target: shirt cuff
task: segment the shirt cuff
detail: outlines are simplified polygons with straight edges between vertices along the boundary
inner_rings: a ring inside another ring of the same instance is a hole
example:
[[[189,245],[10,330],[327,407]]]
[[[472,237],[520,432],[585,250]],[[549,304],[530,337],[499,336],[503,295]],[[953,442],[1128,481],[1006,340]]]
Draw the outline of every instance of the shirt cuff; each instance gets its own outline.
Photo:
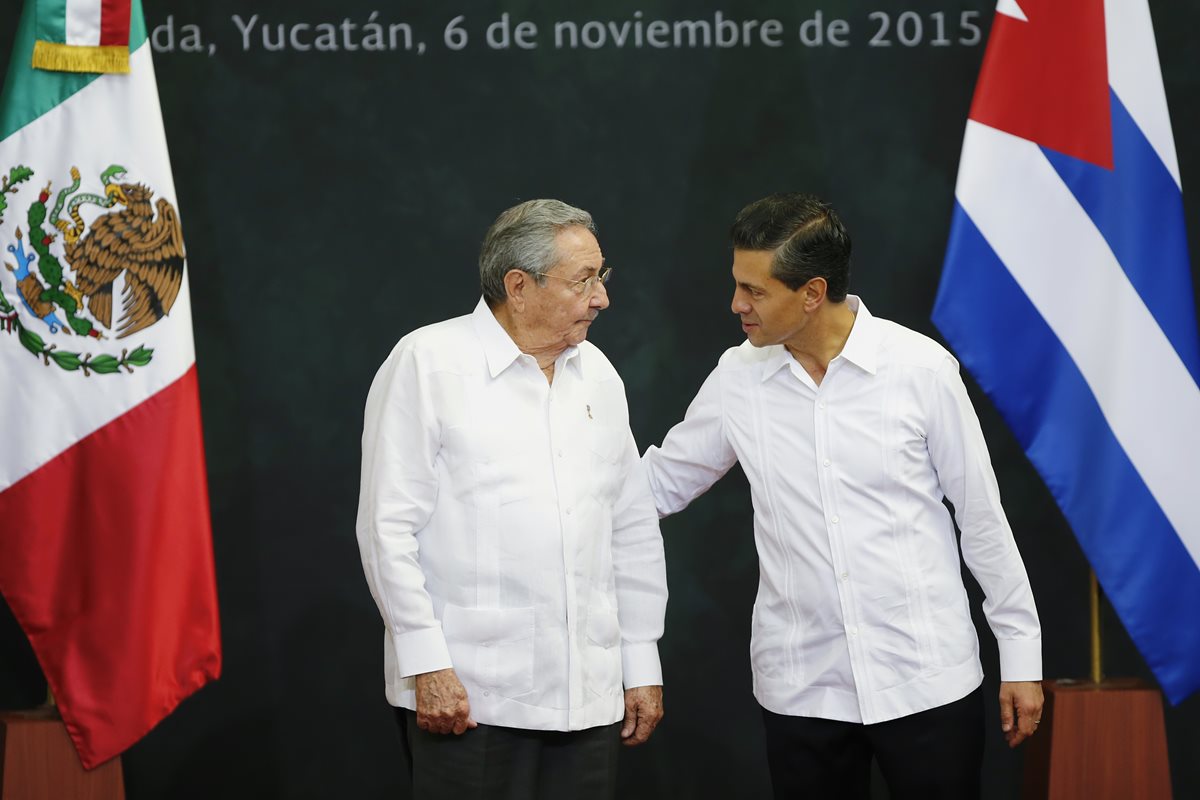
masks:
[[[1005,682],[1022,681],[1042,681],[1042,662],[1041,643],[1040,639],[998,640],[1000,667],[1000,679]]]
[[[625,690],[645,686],[661,686],[663,682],[659,655],[656,642],[634,643],[622,642],[622,654],[623,682]]]
[[[411,631],[407,633],[393,636],[400,677],[410,677],[415,675],[453,667],[441,627],[434,627]]]

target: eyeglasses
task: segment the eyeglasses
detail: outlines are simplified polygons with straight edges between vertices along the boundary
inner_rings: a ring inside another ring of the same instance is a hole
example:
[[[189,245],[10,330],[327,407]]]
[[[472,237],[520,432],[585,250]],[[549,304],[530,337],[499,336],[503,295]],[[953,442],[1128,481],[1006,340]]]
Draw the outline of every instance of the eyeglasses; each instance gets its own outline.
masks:
[[[612,272],[612,267],[605,267],[597,274],[581,281],[544,273],[542,277],[554,278],[568,282],[574,285],[573,290],[578,295],[590,294],[594,290],[601,284],[607,284]]]

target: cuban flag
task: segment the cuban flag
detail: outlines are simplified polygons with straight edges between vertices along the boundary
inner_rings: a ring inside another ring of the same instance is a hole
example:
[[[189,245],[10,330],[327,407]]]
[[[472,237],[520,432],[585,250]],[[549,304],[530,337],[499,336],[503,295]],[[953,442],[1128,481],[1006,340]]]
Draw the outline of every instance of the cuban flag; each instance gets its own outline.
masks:
[[[1007,421],[1059,504],[1112,604],[1172,703],[1200,688],[1200,628],[1194,620],[1200,596],[1200,350],[1187,249],[1180,177],[1147,0],[1000,0],[965,132],[950,238],[933,320]]]

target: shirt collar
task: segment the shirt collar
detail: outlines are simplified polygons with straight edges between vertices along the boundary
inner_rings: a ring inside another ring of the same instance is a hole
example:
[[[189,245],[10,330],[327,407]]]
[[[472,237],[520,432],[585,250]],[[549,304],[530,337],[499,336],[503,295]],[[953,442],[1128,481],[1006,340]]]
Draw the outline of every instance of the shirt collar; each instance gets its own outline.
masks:
[[[473,325],[482,345],[491,377],[496,378],[523,355],[508,333],[499,322],[483,297],[482,297],[472,313]],[[582,360],[579,347],[571,346],[559,357],[564,364],[574,363],[576,368],[582,377]]]
[[[761,378],[764,382],[774,376],[775,373],[786,366],[789,366],[793,359],[791,354],[784,345],[775,345],[770,347],[771,352],[764,357]]]
[[[875,320],[859,296],[847,295],[846,302],[851,311],[855,313],[855,319],[848,338],[842,350],[837,356],[853,363],[866,372],[873,375],[877,370],[879,339],[880,334]],[[767,381],[780,369],[791,364],[794,358],[784,345],[776,345],[769,348],[772,352],[764,357],[761,381]]]
[[[853,295],[847,295],[846,302],[851,311],[855,313],[855,319],[849,336],[839,356],[855,364],[865,372],[873,375],[877,372],[878,351],[880,343],[880,333],[878,325],[860,297]]]

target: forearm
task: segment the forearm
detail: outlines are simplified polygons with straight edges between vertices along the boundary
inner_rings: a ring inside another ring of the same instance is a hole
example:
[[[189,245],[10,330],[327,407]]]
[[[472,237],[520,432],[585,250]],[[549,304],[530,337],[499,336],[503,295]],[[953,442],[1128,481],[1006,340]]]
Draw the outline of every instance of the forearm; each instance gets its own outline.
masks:
[[[719,366],[708,378],[689,407],[684,419],[669,431],[661,446],[648,448],[642,460],[658,516],[664,517],[682,510],[723,476],[736,461],[736,457],[725,436]]]
[[[630,471],[613,515],[612,558],[618,615],[622,638],[622,663],[626,688],[662,684],[662,675],[657,643],[663,632],[667,595],[664,547],[656,516],[644,474],[633,450],[630,457]]]
[[[362,468],[356,531],[365,577],[384,623],[391,636],[402,675],[413,675],[450,666],[446,645],[427,590],[419,555],[418,532],[425,528],[433,514],[438,492],[436,458],[439,448],[438,424],[412,353],[399,348],[379,371],[368,396],[364,422]]]
[[[1029,579],[1001,503],[999,489],[979,423],[957,371],[957,363],[949,358],[937,373],[933,389],[936,413],[931,416],[928,443],[941,488],[953,506],[961,534],[961,551],[967,565],[985,593],[984,614],[999,644],[1002,681],[1025,681],[1041,679],[1041,629]]]
[[[667,596],[665,565],[662,542],[656,523],[622,531],[627,540],[618,545],[614,540],[613,556],[615,585],[622,642],[622,662],[626,688],[663,683],[657,644],[663,633]]]

